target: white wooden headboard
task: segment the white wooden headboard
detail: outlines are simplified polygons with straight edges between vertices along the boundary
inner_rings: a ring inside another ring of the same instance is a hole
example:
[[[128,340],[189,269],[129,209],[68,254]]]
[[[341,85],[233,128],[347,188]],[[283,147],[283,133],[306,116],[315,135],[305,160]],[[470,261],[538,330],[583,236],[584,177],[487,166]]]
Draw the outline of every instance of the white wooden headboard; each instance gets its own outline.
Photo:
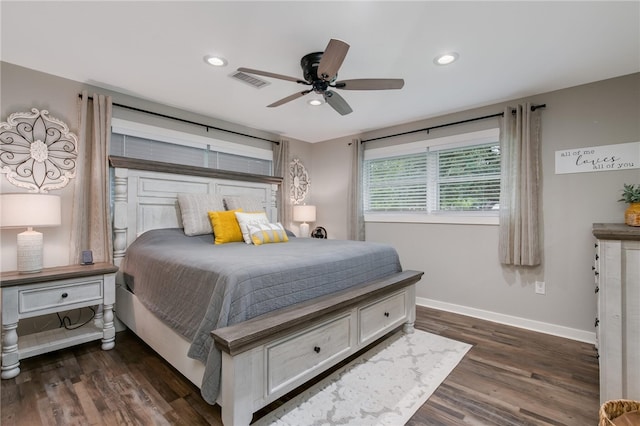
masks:
[[[222,172],[183,166],[116,158],[112,157],[111,162],[113,217],[113,241],[114,265],[119,266],[128,246],[141,234],[151,229],[183,227],[177,200],[178,193],[203,193],[239,196],[245,196],[260,200],[271,221],[277,221],[276,196],[281,179],[236,173]],[[157,169],[172,171],[158,171]]]

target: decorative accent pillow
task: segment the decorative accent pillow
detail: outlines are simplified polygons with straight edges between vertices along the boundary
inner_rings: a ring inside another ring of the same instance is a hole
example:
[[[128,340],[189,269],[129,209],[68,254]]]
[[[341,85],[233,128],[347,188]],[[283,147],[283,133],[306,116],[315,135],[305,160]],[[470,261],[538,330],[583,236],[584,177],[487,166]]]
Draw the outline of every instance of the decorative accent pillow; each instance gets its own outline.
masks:
[[[251,225],[268,224],[269,220],[264,212],[256,213],[252,213],[236,212],[235,215],[239,224],[240,229],[244,240],[247,244],[252,244],[251,238],[248,232],[247,225]]]
[[[254,197],[240,196],[224,196],[224,200],[225,206],[227,210],[234,210],[241,209],[245,212],[263,212],[265,211],[263,203],[260,199]]]
[[[288,242],[288,238],[285,230],[280,223],[275,224],[269,223],[267,224],[247,225],[248,230],[251,240],[254,245],[260,245],[270,243]]]
[[[185,235],[190,236],[212,234],[212,229],[210,220],[208,216],[208,211],[223,211],[225,210],[222,196],[203,193],[197,194],[179,193],[178,199]]]
[[[243,236],[239,225],[235,215],[236,212],[242,210],[235,210],[233,211],[210,211],[208,214],[214,234],[214,244],[222,244],[232,242],[243,242]]]

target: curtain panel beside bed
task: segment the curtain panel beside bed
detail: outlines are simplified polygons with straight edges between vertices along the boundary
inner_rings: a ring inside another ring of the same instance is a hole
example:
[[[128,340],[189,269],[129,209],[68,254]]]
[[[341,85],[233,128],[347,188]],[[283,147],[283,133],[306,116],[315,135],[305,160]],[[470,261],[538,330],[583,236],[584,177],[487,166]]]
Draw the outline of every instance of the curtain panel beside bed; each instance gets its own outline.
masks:
[[[112,229],[110,208],[109,173],[108,159],[111,130],[112,108],[112,100],[110,96],[93,94],[90,98],[85,90],[81,95],[79,102],[80,114],[80,126],[78,152],[77,176],[74,186],[72,213],[72,228],[70,238],[70,264],[77,264],[81,262],[81,251],[86,250],[92,250],[94,262],[113,262]]]

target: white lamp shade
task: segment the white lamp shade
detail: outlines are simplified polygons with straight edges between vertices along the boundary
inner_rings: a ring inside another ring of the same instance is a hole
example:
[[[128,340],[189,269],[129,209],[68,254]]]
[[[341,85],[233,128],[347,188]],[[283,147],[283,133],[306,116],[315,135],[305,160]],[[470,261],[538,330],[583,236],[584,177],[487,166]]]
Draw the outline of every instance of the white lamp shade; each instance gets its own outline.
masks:
[[[0,227],[4,228],[9,227],[36,227],[59,226],[61,223],[61,201],[59,196],[39,194],[2,194],[0,201]]]
[[[316,206],[310,205],[295,205],[293,208],[293,220],[297,222],[314,222],[316,219]]]
[[[17,263],[18,271],[22,273],[33,273],[41,271],[43,267],[43,235],[31,228],[36,227],[59,226],[61,222],[61,202],[59,196],[39,194],[3,194],[0,199],[0,227],[5,228],[27,227],[29,229],[17,235]]]

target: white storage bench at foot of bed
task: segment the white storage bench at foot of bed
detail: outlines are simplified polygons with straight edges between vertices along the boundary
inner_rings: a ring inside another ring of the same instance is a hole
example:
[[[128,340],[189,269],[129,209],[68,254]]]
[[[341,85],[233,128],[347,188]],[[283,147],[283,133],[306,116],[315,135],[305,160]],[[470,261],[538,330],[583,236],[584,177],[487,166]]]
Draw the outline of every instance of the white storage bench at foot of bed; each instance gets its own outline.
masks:
[[[302,303],[231,326],[215,330],[211,333],[217,346],[222,352],[221,401],[223,422],[225,426],[250,424],[254,412],[270,403],[360,350],[386,334],[404,324],[404,332],[412,332],[415,319],[415,285],[424,273],[415,271],[404,271],[384,279],[328,296]]]

